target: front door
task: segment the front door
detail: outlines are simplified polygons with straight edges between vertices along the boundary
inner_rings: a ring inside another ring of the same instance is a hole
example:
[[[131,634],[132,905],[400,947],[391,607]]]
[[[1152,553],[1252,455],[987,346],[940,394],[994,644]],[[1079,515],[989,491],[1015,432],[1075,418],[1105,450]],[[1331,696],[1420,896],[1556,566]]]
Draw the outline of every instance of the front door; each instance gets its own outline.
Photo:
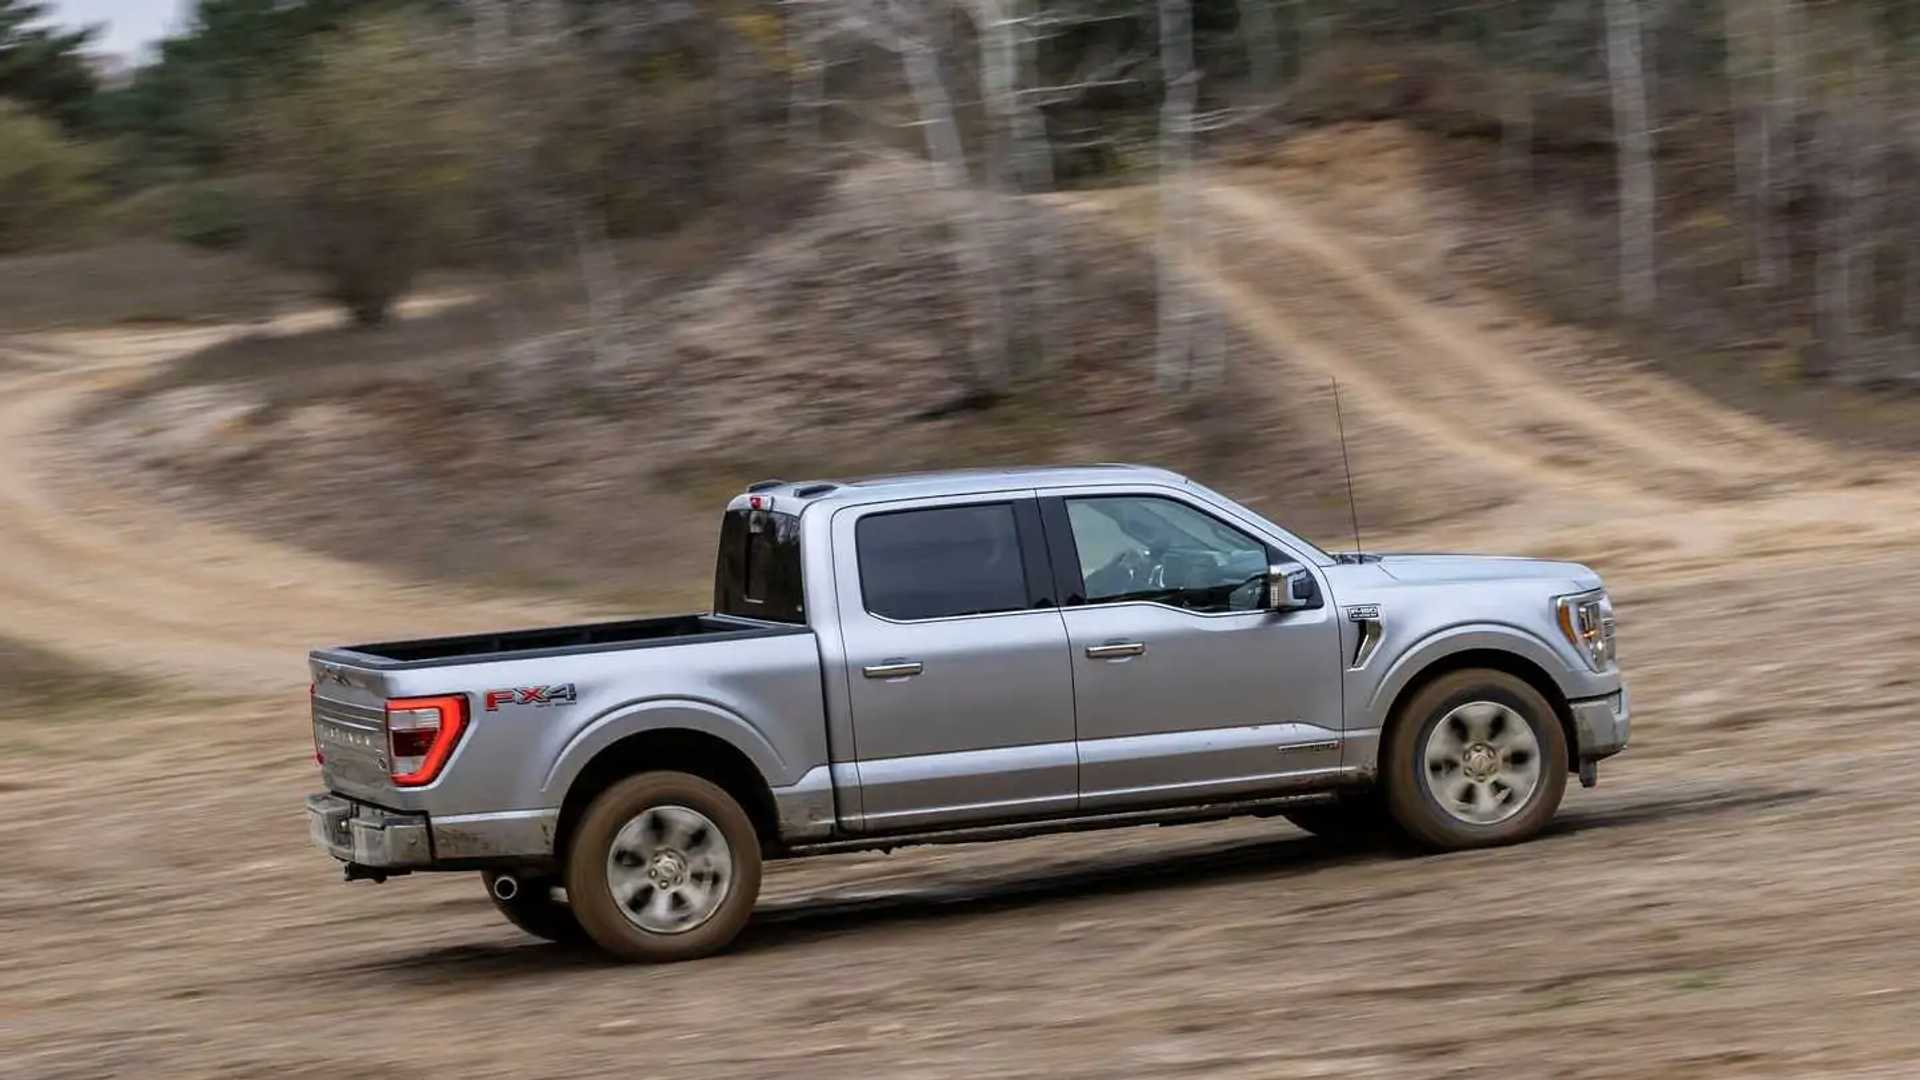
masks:
[[[1036,500],[1002,496],[911,508],[851,507],[834,518],[836,566],[865,830],[886,831],[1038,816],[1072,809],[1077,797],[1073,686],[1064,624],[1054,602]]]
[[[1284,556],[1264,541],[1195,504],[1168,494],[1074,495],[1047,502],[1046,525],[1071,534],[1071,550],[1055,541],[1056,562],[1077,563],[1077,593],[1062,610],[1069,638],[1077,704],[1082,810],[1268,793],[1340,766],[1341,695],[1339,630],[1332,605],[1279,613],[1267,609],[1264,581],[1270,563]]]

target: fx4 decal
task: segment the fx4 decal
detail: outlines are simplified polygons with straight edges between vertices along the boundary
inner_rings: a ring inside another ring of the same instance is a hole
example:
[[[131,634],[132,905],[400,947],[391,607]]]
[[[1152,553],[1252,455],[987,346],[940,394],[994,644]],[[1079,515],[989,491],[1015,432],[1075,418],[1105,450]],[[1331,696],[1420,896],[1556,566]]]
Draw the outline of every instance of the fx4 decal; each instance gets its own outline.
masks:
[[[558,685],[525,687],[489,690],[484,694],[484,710],[490,712],[497,711],[503,705],[528,705],[543,707],[572,705],[578,700],[574,684],[560,684]]]

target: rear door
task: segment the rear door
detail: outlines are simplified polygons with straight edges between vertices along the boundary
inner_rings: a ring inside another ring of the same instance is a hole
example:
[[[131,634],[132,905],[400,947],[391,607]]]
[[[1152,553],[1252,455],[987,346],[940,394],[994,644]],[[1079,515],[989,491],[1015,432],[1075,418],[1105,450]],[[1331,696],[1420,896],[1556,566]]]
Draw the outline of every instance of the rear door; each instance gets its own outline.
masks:
[[[834,517],[835,580],[841,612],[865,830],[882,831],[1037,816],[1071,809],[1078,798],[1073,695],[1066,631],[1056,606],[1037,505],[1031,496],[1002,494],[893,507],[888,505],[842,508]]]
[[[1265,604],[1264,577],[1270,564],[1293,557],[1239,523],[1228,522],[1213,508],[1170,491],[1069,494],[1043,500],[1074,673],[1081,772],[1081,809],[1090,810],[1265,793],[1340,765],[1341,696],[1339,631],[1333,607],[1323,599],[1317,609],[1274,613]]]

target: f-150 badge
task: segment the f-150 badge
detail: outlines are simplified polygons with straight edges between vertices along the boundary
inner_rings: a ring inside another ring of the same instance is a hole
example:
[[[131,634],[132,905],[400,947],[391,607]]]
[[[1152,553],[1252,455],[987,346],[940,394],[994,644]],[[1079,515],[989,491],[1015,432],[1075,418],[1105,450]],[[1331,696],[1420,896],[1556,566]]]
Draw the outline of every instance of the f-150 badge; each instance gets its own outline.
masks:
[[[1351,605],[1344,608],[1348,619],[1355,622],[1379,621],[1380,617],[1380,608],[1378,604]]]

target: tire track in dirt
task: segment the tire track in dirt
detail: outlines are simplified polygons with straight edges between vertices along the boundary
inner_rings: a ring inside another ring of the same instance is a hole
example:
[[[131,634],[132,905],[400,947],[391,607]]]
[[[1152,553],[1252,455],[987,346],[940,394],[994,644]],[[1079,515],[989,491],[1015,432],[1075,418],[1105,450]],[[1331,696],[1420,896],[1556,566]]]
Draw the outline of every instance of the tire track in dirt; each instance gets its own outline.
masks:
[[[1513,461],[1514,470],[1544,481],[1554,476],[1618,488],[1617,476],[1634,476],[1629,501],[1728,498],[1770,479],[1804,471],[1827,454],[1800,445],[1800,441],[1697,400],[1677,385],[1639,393],[1630,413],[1612,408],[1603,396],[1567,385],[1525,357],[1513,356],[1505,344],[1401,287],[1282,196],[1214,179],[1199,184],[1200,200],[1236,225],[1241,243],[1258,243],[1265,257],[1281,256],[1288,276],[1308,275],[1321,303],[1343,308],[1335,333],[1373,338],[1339,350],[1342,377],[1351,381],[1363,366],[1376,383],[1393,389],[1398,415],[1445,413],[1462,435]],[[1246,322],[1265,301],[1217,284],[1231,316]],[[1244,281],[1250,271],[1221,259],[1209,276]],[[1382,337],[1399,347],[1379,348]],[[1618,382],[1644,377],[1622,373]]]
[[[305,649],[332,641],[405,635],[430,625],[441,631],[565,619],[561,605],[476,596],[469,590],[404,583],[365,567],[274,544],[127,501],[93,484],[71,503],[47,483],[54,466],[56,437],[91,397],[129,384],[155,367],[244,333],[294,333],[332,324],[327,313],[303,313],[262,325],[74,332],[0,341],[0,609],[8,612],[7,632],[95,665],[194,679],[298,679]],[[406,315],[445,305],[431,301],[409,306]]]

